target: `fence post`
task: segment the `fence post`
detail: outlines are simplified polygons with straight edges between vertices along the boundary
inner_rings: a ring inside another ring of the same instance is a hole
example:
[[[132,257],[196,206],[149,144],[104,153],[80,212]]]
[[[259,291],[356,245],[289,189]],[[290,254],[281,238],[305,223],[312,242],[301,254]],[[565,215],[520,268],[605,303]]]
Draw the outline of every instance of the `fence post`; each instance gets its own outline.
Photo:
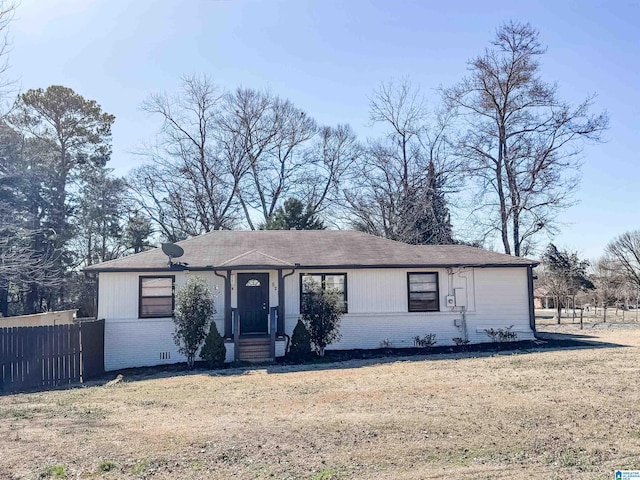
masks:
[[[79,324],[82,373],[82,377],[81,381],[83,382],[92,377],[100,375],[104,372],[104,339],[105,319],[89,322],[82,322]]]

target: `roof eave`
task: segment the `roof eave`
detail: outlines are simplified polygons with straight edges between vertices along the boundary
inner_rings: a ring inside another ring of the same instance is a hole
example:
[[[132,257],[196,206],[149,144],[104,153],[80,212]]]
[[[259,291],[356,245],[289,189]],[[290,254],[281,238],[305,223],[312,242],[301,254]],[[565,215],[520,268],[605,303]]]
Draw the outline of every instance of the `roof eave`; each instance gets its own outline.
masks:
[[[256,270],[321,269],[362,269],[385,268],[515,268],[536,267],[540,262],[506,263],[468,263],[448,263],[444,264],[428,263],[396,264],[315,264],[304,265],[300,264],[292,265],[257,265],[215,266],[207,265],[209,266],[151,267],[123,267],[101,268],[84,269],[83,271],[88,273],[99,272],[141,272],[196,271]]]

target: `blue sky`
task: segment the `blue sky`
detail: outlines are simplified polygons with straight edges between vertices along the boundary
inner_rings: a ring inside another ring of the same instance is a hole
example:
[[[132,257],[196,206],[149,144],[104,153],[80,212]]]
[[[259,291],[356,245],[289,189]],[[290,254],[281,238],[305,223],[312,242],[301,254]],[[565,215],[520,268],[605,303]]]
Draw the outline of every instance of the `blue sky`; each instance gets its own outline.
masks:
[[[10,77],[18,79],[22,90],[58,84],[70,87],[87,98],[96,100],[105,111],[115,115],[112,166],[122,176],[141,161],[131,153],[144,141],[152,141],[159,124],[138,107],[150,93],[176,90],[182,74],[205,73],[223,87],[266,88],[294,102],[324,124],[349,123],[363,139],[368,135],[368,97],[380,82],[408,76],[434,104],[437,100],[436,87],[452,85],[466,74],[466,61],[481,53],[499,25],[508,20],[529,21],[538,31],[549,52],[543,58],[542,76],[548,82],[557,82],[562,98],[577,103],[590,93],[598,93],[594,111],[608,110],[612,120],[606,143],[590,146],[585,150],[581,189],[575,194],[579,204],[564,212],[562,233],[553,240],[561,247],[579,251],[585,258],[596,258],[613,237],[628,230],[640,228],[640,157],[640,67],[640,2],[636,1],[419,1],[302,0],[226,1],[22,0],[11,27]]]

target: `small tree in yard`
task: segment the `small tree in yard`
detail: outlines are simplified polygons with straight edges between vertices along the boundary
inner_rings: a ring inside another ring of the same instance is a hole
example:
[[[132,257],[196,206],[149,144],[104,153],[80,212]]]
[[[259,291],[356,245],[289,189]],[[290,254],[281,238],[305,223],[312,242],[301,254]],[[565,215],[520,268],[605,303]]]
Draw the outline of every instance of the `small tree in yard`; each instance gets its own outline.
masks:
[[[226,354],[226,348],[224,344],[224,340],[220,334],[214,321],[211,323],[210,329],[200,353],[200,357],[206,362],[210,368],[218,368],[224,365]]]
[[[215,307],[213,297],[209,288],[205,281],[199,277],[193,277],[176,293],[176,306],[174,320],[175,325],[174,340],[180,352],[186,356],[188,367],[193,368],[195,355],[206,336],[206,327],[215,311]]]
[[[557,315],[557,323],[561,324],[561,313],[562,299],[568,297],[573,297],[574,311],[575,313],[575,296],[579,291],[592,290],[596,288],[586,272],[590,262],[579,259],[577,253],[559,250],[554,244],[549,244],[543,256],[543,270],[540,281],[541,285],[545,286],[550,295],[554,296],[556,301]]]
[[[323,357],[326,346],[340,339],[339,327],[343,311],[341,305],[341,293],[334,290],[323,290],[316,288],[315,294],[305,295],[303,299],[303,312],[301,317],[309,333],[313,345],[319,356]]]
[[[293,361],[303,361],[310,357],[311,353],[311,337],[304,323],[299,319],[293,331],[291,338],[291,346],[288,353],[289,358]]]

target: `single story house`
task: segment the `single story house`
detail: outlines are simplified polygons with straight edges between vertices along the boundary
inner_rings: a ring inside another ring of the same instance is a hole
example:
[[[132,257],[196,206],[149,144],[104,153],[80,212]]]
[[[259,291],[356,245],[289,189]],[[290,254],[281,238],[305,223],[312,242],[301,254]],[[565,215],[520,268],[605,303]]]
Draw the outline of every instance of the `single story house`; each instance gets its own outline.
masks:
[[[160,248],[87,267],[86,271],[98,273],[98,317],[105,319],[105,370],[183,362],[172,337],[174,326],[172,319],[176,291],[193,275],[206,279],[215,297],[216,312],[214,320],[226,343],[227,361],[271,359],[285,355],[289,339],[300,315],[301,301],[312,285],[340,290],[344,312],[340,327],[341,339],[327,348],[336,350],[414,347],[416,338],[435,333],[436,345],[453,345],[459,338],[474,343],[491,341],[485,330],[511,328],[521,340],[534,339],[533,282],[532,269],[538,262],[463,245],[429,246],[410,245],[354,231],[216,231],[178,242],[185,254],[172,262]]]

